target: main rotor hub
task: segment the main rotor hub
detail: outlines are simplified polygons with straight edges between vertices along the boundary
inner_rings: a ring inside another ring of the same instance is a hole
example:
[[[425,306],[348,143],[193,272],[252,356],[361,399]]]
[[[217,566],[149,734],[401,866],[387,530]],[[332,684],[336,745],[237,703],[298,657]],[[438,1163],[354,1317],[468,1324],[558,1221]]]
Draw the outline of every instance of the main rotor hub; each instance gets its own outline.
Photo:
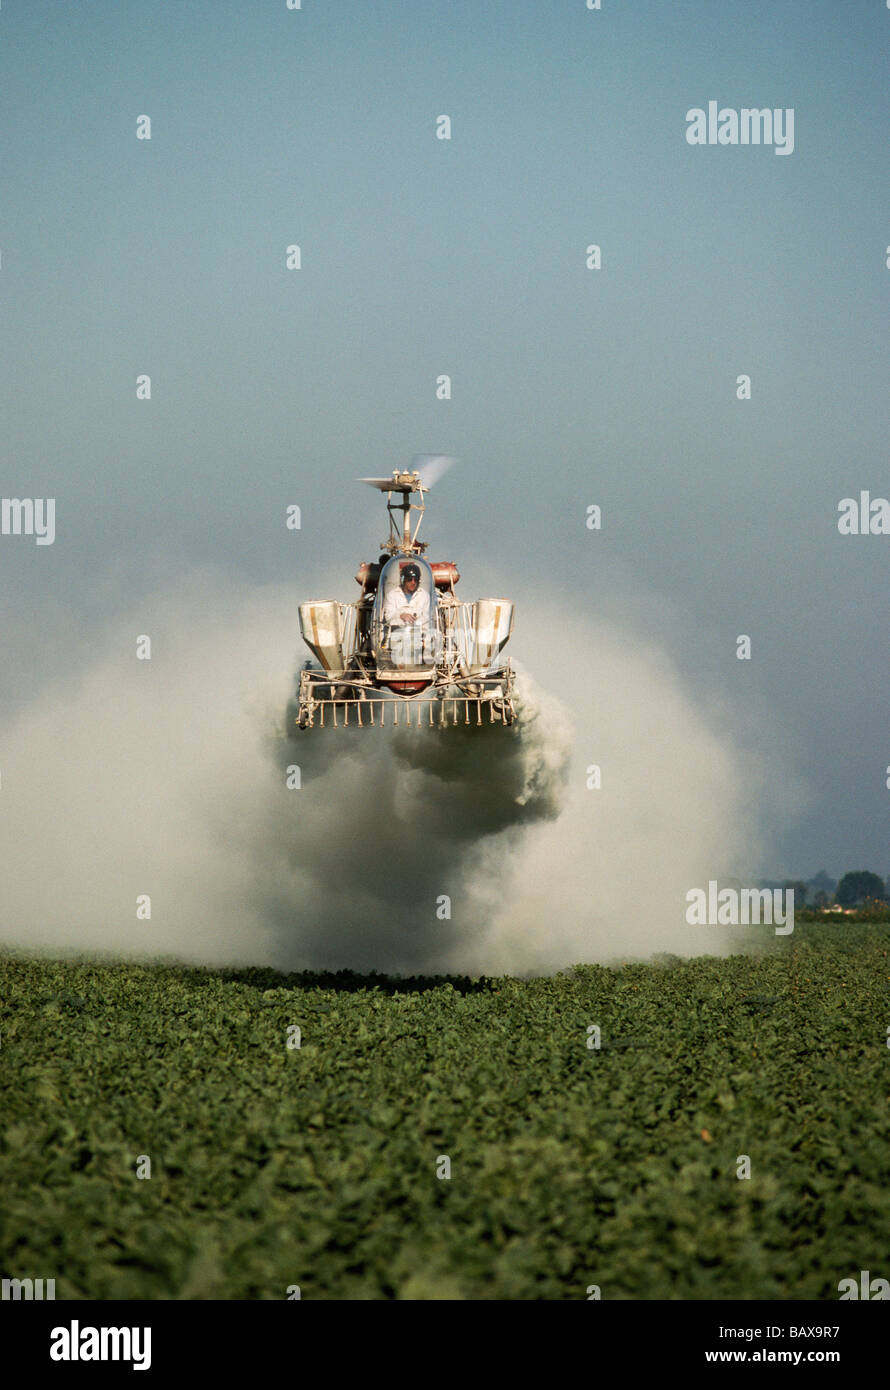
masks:
[[[387,510],[389,515],[390,531],[389,537],[381,543],[381,550],[391,555],[422,555],[427,548],[427,543],[416,540],[425,507],[424,500],[425,489],[417,473],[394,470],[391,484],[386,480],[382,480],[375,485],[387,493]],[[414,493],[419,493],[419,501],[414,502],[410,500]],[[401,523],[396,518],[396,512],[402,512]],[[417,515],[412,527],[412,513]]]

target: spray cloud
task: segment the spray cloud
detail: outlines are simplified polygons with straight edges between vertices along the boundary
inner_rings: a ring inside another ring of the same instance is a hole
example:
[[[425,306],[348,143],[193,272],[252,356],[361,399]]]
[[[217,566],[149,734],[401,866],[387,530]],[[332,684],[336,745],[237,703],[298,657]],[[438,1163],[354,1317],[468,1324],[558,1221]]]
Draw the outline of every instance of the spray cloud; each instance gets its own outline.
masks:
[[[238,594],[220,580],[195,577],[173,597],[156,597],[138,619],[109,631],[78,677],[61,682],[2,731],[0,829],[5,863],[1,940],[34,948],[173,957],[204,963],[416,972],[552,970],[585,960],[721,949],[712,929],[692,929],[684,922],[683,893],[757,853],[757,828],[749,809],[762,789],[762,769],[705,718],[657,647],[633,645],[625,632],[585,619],[585,649],[561,654],[553,613],[522,614],[520,654],[534,653],[534,669],[562,669],[561,699],[542,693],[526,673],[519,678],[520,721],[514,728],[312,730],[288,736],[284,715],[293,689],[296,595],[285,587]],[[601,790],[587,791],[584,768],[594,761],[604,769]],[[136,635],[152,635],[152,660],[136,661]],[[151,920],[136,920],[138,894],[151,897]],[[287,789],[287,768],[300,766],[300,790]]]

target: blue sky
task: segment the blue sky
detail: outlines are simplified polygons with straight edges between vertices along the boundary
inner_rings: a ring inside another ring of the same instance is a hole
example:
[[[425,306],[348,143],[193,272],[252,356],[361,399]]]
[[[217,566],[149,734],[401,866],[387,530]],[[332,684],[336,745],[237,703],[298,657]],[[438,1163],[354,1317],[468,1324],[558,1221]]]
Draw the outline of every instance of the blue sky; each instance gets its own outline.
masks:
[[[779,832],[766,873],[804,875],[866,866],[887,875],[888,537],[840,537],[837,502],[864,489],[890,497],[887,451],[889,10],[879,0],[650,3],[425,3],[190,3],[10,3],[0,10],[0,68],[3,495],[57,498],[57,541],[51,549],[0,537],[7,656],[0,691],[10,706],[25,707],[62,662],[76,666],[102,625],[140,600],[158,577],[216,565],[247,586],[343,571],[345,598],[358,560],[373,557],[381,532],[378,503],[350,480],[404,464],[418,451],[448,451],[485,478],[471,504],[456,472],[437,490],[427,532],[470,575],[495,576],[520,605],[569,584],[581,643],[585,616],[622,591],[655,595],[673,620],[660,634],[684,677],[767,709],[812,795],[807,811]],[[794,108],[795,150],[688,146],[685,113],[713,99],[725,106]],[[298,553],[280,518],[289,501],[304,511]],[[735,635],[752,634],[751,665],[735,661]],[[602,533],[584,527],[590,502],[603,506]],[[135,378],[151,374],[152,402],[136,401]],[[738,374],[751,374],[752,400],[735,399]],[[284,268],[288,244],[301,245],[302,270]],[[436,400],[435,378],[452,376],[452,400]],[[585,268],[588,244],[602,246],[602,270]],[[451,115],[452,140],[434,138],[439,114]],[[151,115],[151,141],[136,140],[138,115]]]

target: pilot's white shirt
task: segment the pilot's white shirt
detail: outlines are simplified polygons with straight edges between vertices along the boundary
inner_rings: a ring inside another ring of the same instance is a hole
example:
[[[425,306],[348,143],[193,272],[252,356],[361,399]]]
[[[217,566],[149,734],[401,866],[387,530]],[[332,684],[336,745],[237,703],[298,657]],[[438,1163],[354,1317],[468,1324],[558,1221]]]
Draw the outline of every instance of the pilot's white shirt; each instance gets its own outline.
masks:
[[[393,624],[399,624],[403,613],[407,611],[416,615],[416,622],[405,626],[422,626],[428,621],[430,600],[427,592],[419,587],[410,600],[401,586],[390,590],[384,601],[384,621]]]

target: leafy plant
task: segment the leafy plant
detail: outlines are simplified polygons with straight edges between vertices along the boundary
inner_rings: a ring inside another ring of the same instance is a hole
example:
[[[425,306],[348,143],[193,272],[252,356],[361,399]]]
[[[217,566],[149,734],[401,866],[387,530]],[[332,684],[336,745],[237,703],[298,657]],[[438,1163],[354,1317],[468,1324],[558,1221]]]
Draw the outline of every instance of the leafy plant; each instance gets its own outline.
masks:
[[[888,1016],[890,925],[864,923],[854,931],[799,922],[789,938],[751,928],[752,955],[607,967],[585,964],[550,978],[469,980],[314,975],[0,958],[2,1259],[4,1273],[56,1278],[57,1298],[283,1299],[294,1284],[306,1299],[583,1299],[593,1283],[606,1299],[835,1299],[839,1280],[864,1268],[890,1276]],[[136,1177],[140,1156],[151,1158],[151,1178]],[[738,1177],[741,1155],[749,1158],[751,1177]]]

